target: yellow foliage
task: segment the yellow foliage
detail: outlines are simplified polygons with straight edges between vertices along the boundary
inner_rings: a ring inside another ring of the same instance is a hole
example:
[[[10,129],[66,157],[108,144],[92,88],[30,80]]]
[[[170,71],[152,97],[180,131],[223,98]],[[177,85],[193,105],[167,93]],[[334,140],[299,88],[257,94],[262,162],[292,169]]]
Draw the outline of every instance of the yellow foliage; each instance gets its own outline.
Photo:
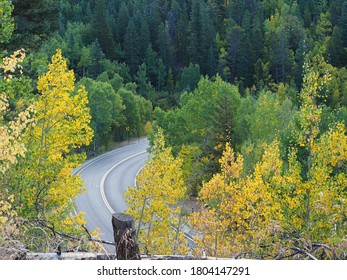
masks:
[[[24,49],[22,49],[15,51],[10,57],[3,57],[1,65],[0,63],[0,68],[3,71],[4,75],[3,77],[5,81],[8,81],[12,79],[12,74],[14,74],[18,69],[20,74],[22,74],[22,67],[19,63],[23,62],[25,58],[25,53]]]
[[[184,245],[184,241],[181,229],[178,231],[171,226],[179,226],[179,215],[181,212],[181,208],[179,204],[185,195],[185,191],[181,169],[182,162],[172,156],[170,147],[166,149],[163,134],[159,131],[151,152],[151,155],[142,171],[139,175],[137,179],[139,186],[134,188],[129,187],[125,195],[129,208],[126,212],[133,216],[138,225],[138,230],[139,242],[142,251],[146,251],[157,254],[169,254],[175,251],[181,253],[188,249]]]
[[[24,111],[20,112],[15,119],[9,122],[3,121],[5,113],[9,111],[9,97],[4,93],[0,93],[0,173],[4,173],[12,165],[16,163],[18,157],[23,157],[26,150],[25,146],[22,140],[23,134],[24,132],[32,121],[31,114],[34,110],[34,106],[31,106]],[[0,70],[4,73],[3,78],[5,80],[9,80],[13,77],[7,72],[13,73],[17,69],[21,69],[20,62],[24,61],[25,55],[24,50],[21,49],[9,57],[5,57],[0,65]]]
[[[21,214],[25,216],[42,218],[58,224],[63,228],[69,228],[71,219],[79,220],[79,218],[71,218],[70,213],[72,206],[71,199],[77,196],[83,189],[81,179],[77,176],[72,175],[72,170],[81,164],[85,158],[84,154],[74,154],[73,149],[90,144],[93,132],[89,125],[91,118],[88,106],[87,91],[82,87],[75,89],[75,79],[73,71],[67,69],[67,62],[63,59],[60,49],[52,58],[52,62],[46,74],[39,78],[37,87],[41,94],[35,103],[35,112],[33,116],[35,122],[26,132],[24,138],[26,142],[26,158],[21,161],[16,171],[18,178],[18,183],[22,198],[18,201]]]
[[[344,125],[339,123],[329,131],[321,135],[320,126],[322,110],[315,102],[321,88],[331,79],[329,73],[306,63],[304,83],[301,93],[301,105],[297,120],[300,127],[295,133],[299,149],[306,152],[298,159],[298,150],[293,148],[288,151],[286,165],[280,155],[279,143],[276,139],[272,144],[266,146],[261,160],[254,166],[254,172],[246,177],[242,177],[243,160],[241,155],[236,156],[228,144],[221,160],[221,172],[214,175],[210,181],[204,184],[200,194],[201,202],[209,207],[195,213],[190,218],[191,226],[196,230],[198,243],[211,254],[217,256],[233,256],[238,253],[245,252],[262,257],[273,257],[283,249],[303,240],[310,240],[310,242],[324,243],[332,247],[340,245],[335,242],[343,242],[347,232],[346,224],[347,210],[346,203],[347,191],[346,187],[347,183],[346,165],[347,159],[347,137]],[[317,57],[318,63],[323,64],[321,57]],[[302,167],[300,161],[304,163]]]
[[[277,140],[267,146],[260,162],[255,165],[253,173],[245,178],[241,177],[243,165],[243,160],[241,154],[236,156],[228,144],[220,161],[221,167],[221,173],[215,174],[209,182],[204,183],[200,195],[201,203],[207,206],[199,212],[194,213],[190,218],[191,227],[197,232],[195,238],[200,246],[213,256],[224,257],[234,256],[241,252],[250,252],[262,257],[273,256],[283,247],[288,246],[294,242],[292,238],[308,237],[313,242],[320,242],[333,246],[338,238],[342,240],[347,233],[345,222],[347,215],[346,195],[347,175],[345,169],[345,164],[347,160],[347,136],[343,124],[337,124],[336,128],[313,140],[310,144],[311,155],[309,160],[310,166],[307,174],[303,175],[302,168],[297,157],[297,151],[293,148],[288,155],[288,166],[284,165],[280,153],[279,144]]]
[[[278,142],[276,140],[265,153],[260,163],[256,165],[254,174],[245,178],[240,178],[243,166],[243,159],[241,155],[236,156],[228,144],[220,161],[222,171],[221,174],[217,174],[208,182],[204,184],[200,194],[200,198],[205,205],[206,203],[209,207],[201,212],[194,213],[190,218],[191,227],[200,233],[196,237],[200,246],[201,246],[214,256],[222,256],[229,257],[246,249],[255,248],[262,243],[269,233],[270,224],[274,220],[281,220],[283,215],[273,184],[277,185],[281,166],[279,158]]]

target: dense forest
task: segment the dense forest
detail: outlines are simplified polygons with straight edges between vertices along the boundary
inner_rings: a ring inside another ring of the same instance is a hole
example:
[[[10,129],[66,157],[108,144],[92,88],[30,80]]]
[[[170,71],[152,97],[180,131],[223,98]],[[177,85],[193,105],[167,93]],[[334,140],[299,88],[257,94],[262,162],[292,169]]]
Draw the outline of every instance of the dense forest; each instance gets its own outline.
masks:
[[[188,254],[183,234],[183,227],[194,229],[196,243],[211,256],[228,257],[239,255],[254,258],[280,258],[297,255],[293,247],[319,254],[319,258],[345,258],[347,225],[347,134],[347,1],[337,0],[304,1],[298,0],[99,0],[40,0],[31,2],[22,0],[0,0],[0,110],[0,126],[0,225],[3,229],[0,235],[0,247],[18,242],[30,250],[50,251],[67,238],[65,247],[75,246],[72,235],[85,237],[84,250],[95,250],[99,248],[85,232],[83,215],[71,216],[72,198],[81,193],[82,180],[70,173],[87,158],[112,148],[115,142],[147,135],[151,143],[151,156],[139,179],[140,187],[127,190],[129,212],[137,219],[141,250],[157,254]],[[188,212],[186,204],[196,202],[194,210]],[[32,243],[33,238],[44,241]]]

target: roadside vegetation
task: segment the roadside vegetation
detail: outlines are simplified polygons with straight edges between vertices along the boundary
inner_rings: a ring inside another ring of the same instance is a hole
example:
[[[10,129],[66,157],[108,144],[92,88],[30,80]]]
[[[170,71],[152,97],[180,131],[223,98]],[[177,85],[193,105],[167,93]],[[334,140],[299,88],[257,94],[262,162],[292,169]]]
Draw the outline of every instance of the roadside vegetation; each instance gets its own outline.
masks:
[[[310,1],[290,0],[272,1],[165,0],[155,1],[79,0],[44,1],[0,0],[0,248],[36,251],[100,250],[97,231],[90,233],[86,232],[83,212],[72,216],[73,198],[83,192],[83,181],[71,172],[87,158],[111,149],[117,141],[146,136],[150,139],[151,153],[148,163],[140,175],[138,188],[129,188],[126,194],[130,213],[135,217],[141,251],[152,254],[189,254],[183,234],[186,229],[191,230],[197,245],[210,256],[272,259],[297,258],[346,259],[347,142],[346,135],[347,113],[347,0]]]

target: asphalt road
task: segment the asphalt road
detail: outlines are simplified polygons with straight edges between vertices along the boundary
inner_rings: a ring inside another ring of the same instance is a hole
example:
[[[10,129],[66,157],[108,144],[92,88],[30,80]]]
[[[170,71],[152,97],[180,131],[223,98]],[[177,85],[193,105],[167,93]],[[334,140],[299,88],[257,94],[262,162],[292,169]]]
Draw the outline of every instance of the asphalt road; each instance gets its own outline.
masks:
[[[135,182],[135,178],[139,170],[143,167],[148,156],[147,149],[149,146],[148,141],[144,139],[140,139],[139,141],[133,142],[125,146],[109,152],[87,161],[74,171],[75,174],[81,174],[81,177],[84,179],[86,192],[78,197],[75,203],[77,212],[85,212],[85,216],[87,223],[86,227],[90,231],[100,228],[100,239],[107,241],[114,242],[113,238],[113,234],[111,221],[112,213],[122,212],[128,208],[122,194],[126,191],[128,186],[134,186]],[[105,246],[105,249],[110,252],[114,252],[114,246]]]

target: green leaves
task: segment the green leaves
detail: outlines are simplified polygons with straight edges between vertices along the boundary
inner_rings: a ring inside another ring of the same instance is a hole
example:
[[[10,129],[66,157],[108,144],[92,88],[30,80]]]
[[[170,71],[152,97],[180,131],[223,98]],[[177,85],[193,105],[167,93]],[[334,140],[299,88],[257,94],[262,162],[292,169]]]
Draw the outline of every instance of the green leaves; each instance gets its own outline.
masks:
[[[326,132],[320,130],[322,108],[316,104],[320,91],[329,80],[329,74],[315,64],[322,65],[322,60],[317,60],[311,64],[306,64],[303,90],[300,95],[302,105],[296,115],[298,124],[294,132],[295,143],[290,143],[286,150],[278,139],[264,138],[262,157],[254,163],[253,171],[244,172],[246,157],[237,154],[227,145],[220,161],[221,171],[214,175],[208,182],[204,183],[199,195],[201,202],[210,206],[193,214],[190,219],[192,227],[198,231],[197,239],[200,245],[216,256],[232,256],[242,251],[246,251],[261,258],[271,258],[281,252],[281,248],[289,247],[294,243],[304,239],[310,242],[323,243],[337,249],[342,244],[336,244],[336,240],[341,240],[346,234],[344,223],[346,215],[346,183],[347,139],[345,127],[342,123],[335,124]],[[257,128],[260,132],[272,137],[279,133],[266,131],[267,127],[280,130],[283,125],[276,117],[281,106],[276,98],[269,98],[266,93],[257,99],[259,111],[255,110],[255,126],[251,130]],[[262,142],[261,133],[252,140]],[[288,122],[294,120],[289,117]]]
[[[14,25],[12,15],[13,7],[10,1],[5,0],[1,0],[0,3],[0,16],[1,20],[0,25],[0,44],[3,44],[8,42],[11,36],[14,29]]]

